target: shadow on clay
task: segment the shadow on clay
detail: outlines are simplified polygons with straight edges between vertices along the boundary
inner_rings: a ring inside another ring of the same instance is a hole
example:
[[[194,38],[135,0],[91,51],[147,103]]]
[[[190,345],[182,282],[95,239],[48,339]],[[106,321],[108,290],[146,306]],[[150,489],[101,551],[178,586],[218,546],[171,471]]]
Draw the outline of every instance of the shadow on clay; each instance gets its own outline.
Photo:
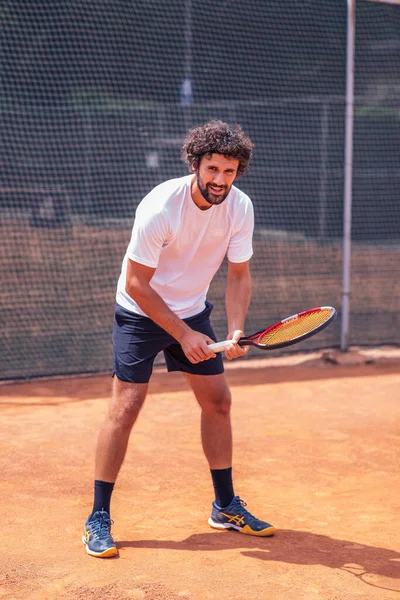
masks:
[[[274,537],[258,538],[244,535],[234,532],[215,532],[204,534],[195,534],[181,541],[155,540],[119,541],[117,545],[119,549],[130,547],[135,548],[149,548],[188,551],[218,551],[238,548],[244,556],[254,559],[300,565],[321,565],[326,567],[344,570],[358,578],[366,584],[385,589],[393,589],[366,581],[362,576],[369,575],[376,575],[394,579],[400,579],[400,553],[393,550],[361,544],[346,540],[336,539],[310,532],[289,530],[278,530]]]

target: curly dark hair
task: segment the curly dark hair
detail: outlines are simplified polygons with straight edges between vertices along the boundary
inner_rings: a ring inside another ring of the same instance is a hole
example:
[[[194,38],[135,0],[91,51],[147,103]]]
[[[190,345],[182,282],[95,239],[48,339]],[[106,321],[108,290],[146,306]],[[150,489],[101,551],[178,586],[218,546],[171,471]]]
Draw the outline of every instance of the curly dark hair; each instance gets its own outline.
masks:
[[[215,153],[224,155],[225,157],[239,159],[237,177],[247,172],[252,155],[253,144],[250,139],[243,131],[240,125],[231,126],[219,120],[212,120],[203,125],[190,129],[184,142],[182,148],[182,156],[184,160],[189,166],[192,171],[196,170],[199,166],[203,156]]]

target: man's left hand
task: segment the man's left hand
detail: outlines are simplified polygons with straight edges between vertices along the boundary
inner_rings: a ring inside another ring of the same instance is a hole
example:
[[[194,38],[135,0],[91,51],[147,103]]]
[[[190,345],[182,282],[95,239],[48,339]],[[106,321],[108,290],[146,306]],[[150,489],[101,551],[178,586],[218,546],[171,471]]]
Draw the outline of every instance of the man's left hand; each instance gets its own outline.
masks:
[[[244,332],[241,330],[236,330],[228,334],[227,339],[233,341],[225,350],[225,355],[228,360],[230,360],[246,355],[249,350],[249,346],[244,347],[238,346],[237,341],[242,337],[244,337]]]

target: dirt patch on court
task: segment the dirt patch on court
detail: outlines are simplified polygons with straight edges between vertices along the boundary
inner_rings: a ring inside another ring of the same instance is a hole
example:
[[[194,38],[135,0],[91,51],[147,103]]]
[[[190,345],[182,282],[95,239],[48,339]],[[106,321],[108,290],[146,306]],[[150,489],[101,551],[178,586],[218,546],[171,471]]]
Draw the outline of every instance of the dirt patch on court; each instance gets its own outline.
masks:
[[[0,598],[36,600],[130,600],[215,600],[225,598],[232,600],[394,599],[400,597],[400,543],[398,534],[400,482],[400,380],[399,365],[375,360],[343,365],[337,359],[308,356],[308,362],[290,364],[251,361],[226,369],[233,393],[234,473],[236,488],[254,514],[273,523],[279,530],[275,537],[263,539],[210,529],[207,523],[212,497],[212,486],[199,439],[199,409],[181,374],[155,373],[147,402],[136,426],[114,495],[111,513],[120,557],[101,561],[88,556],[80,540],[83,523],[91,507],[94,446],[110,392],[110,378],[104,377],[46,381],[0,386],[1,455],[0,506],[2,517],[2,550],[0,560]]]

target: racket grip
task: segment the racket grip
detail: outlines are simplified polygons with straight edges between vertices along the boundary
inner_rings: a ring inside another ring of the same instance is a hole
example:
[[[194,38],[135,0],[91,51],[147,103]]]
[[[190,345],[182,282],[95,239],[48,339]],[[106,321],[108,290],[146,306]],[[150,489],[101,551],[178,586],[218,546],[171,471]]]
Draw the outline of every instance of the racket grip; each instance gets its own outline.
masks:
[[[227,341],[216,342],[218,343],[209,344],[209,348],[215,352],[216,353],[222,352],[228,347],[231,342],[231,340],[225,340]]]

